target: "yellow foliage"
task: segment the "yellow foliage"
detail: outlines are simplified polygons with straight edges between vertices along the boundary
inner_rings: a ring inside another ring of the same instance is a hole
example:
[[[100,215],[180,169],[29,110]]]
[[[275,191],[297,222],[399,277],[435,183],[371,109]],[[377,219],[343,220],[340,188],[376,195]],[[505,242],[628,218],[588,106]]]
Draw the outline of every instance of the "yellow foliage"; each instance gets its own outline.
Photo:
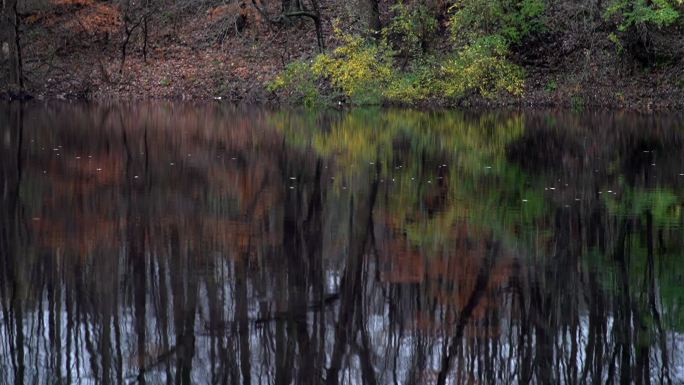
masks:
[[[393,73],[391,52],[386,45],[369,43],[364,38],[347,34],[341,34],[340,38],[344,42],[330,54],[321,54],[316,57],[312,66],[312,70],[315,75],[329,79],[333,86],[340,89],[346,96],[354,99],[374,97],[379,97],[379,91],[391,78]]]
[[[522,68],[510,62],[506,57],[507,50],[506,45],[499,37],[486,37],[478,40],[472,44],[464,47],[455,57],[446,61],[443,66],[442,73],[443,91],[445,96],[450,98],[463,96],[470,91],[476,90],[484,97],[492,97],[502,90],[514,95],[522,95],[524,88],[524,72]]]

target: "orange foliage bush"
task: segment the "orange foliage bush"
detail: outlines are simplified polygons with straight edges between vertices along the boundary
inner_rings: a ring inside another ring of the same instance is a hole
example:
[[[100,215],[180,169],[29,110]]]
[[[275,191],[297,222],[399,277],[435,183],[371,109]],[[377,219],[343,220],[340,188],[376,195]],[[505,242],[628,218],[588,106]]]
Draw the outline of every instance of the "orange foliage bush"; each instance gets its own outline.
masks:
[[[121,14],[117,7],[101,3],[96,3],[91,6],[86,7],[76,12],[75,18],[80,27],[84,29],[88,34],[114,33],[118,31],[121,25]]]

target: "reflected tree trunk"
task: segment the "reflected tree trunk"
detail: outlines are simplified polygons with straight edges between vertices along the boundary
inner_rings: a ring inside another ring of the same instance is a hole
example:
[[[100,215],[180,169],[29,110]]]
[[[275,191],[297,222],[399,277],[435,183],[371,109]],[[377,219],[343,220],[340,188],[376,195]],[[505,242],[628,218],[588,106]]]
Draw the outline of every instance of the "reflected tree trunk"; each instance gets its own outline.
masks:
[[[495,243],[490,242],[488,251],[477,276],[474,287],[464,307],[460,311],[454,326],[452,337],[446,339],[441,359],[440,370],[437,376],[436,385],[445,385],[452,366],[454,358],[457,356],[462,343],[464,330],[470,319],[473,312],[480,302],[485,292],[489,279],[490,274],[498,253],[499,246]]]
[[[18,256],[22,254],[21,241],[21,230],[22,226],[21,213],[20,189],[23,173],[23,106],[10,106],[8,131],[5,136],[9,141],[9,151],[3,153],[0,157],[0,179],[3,183],[2,196],[2,209],[0,215],[0,288],[2,296],[2,312],[8,339],[9,351],[13,353],[11,359],[14,383],[25,383],[25,358],[24,311],[25,281],[21,278],[25,275],[23,264],[27,262],[28,255]]]
[[[239,342],[239,351],[240,369],[242,376],[242,381],[243,385],[251,385],[251,363],[250,352],[248,308],[247,285],[247,271],[246,266],[248,255],[240,255],[238,260],[235,263],[235,302],[236,308],[235,319],[238,326],[237,330]]]
[[[342,367],[342,359],[347,350],[350,343],[356,336],[354,318],[360,316],[358,307],[361,303],[362,291],[362,277],[364,262],[364,256],[367,250],[369,235],[372,230],[372,217],[378,190],[378,182],[375,178],[371,183],[369,191],[364,195],[351,195],[350,200],[349,237],[348,256],[340,287],[340,304],[338,312],[338,318],[334,335],[334,344],[326,381],[328,385],[337,385],[339,381],[339,373]]]

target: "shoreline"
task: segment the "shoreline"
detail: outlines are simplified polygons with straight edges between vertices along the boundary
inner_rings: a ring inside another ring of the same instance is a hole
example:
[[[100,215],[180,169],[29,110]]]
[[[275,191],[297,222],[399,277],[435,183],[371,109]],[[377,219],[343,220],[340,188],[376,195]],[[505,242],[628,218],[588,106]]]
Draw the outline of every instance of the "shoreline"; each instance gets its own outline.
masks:
[[[428,110],[457,109],[475,110],[520,109],[554,109],[580,112],[584,111],[629,112],[644,114],[684,112],[684,90],[679,96],[658,99],[651,97],[633,98],[627,103],[593,100],[589,99],[578,105],[573,103],[572,96],[543,98],[537,95],[508,98],[504,96],[492,99],[485,99],[481,97],[471,97],[455,103],[437,100],[411,104],[393,103],[385,103],[366,105],[342,104],[324,104],[314,107],[305,107],[291,100],[279,98],[272,94],[267,97],[255,97],[251,94],[241,95],[234,97],[197,95],[193,94],[169,95],[160,95],[137,93],[109,93],[86,97],[70,95],[67,93],[46,95],[25,93],[20,95],[10,95],[0,92],[0,101],[7,103],[52,102],[73,102],[96,103],[110,102],[117,103],[162,102],[174,102],[225,103],[241,106],[268,108],[334,109],[343,110],[358,108],[394,108]],[[264,86],[263,93],[267,92]]]

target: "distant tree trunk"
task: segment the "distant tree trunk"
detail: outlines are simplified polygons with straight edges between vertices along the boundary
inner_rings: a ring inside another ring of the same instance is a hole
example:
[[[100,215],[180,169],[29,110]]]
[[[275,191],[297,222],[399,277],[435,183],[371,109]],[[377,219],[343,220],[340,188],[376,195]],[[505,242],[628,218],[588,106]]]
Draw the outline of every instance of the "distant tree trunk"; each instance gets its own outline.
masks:
[[[147,63],[147,57],[148,35],[148,28],[149,10],[150,0],[145,0],[145,13],[143,17],[143,59],[144,63]]]
[[[8,83],[10,90],[19,92],[23,90],[22,64],[20,38],[20,20],[18,12],[18,0],[4,0],[0,17],[0,24],[2,28],[0,31],[2,39],[1,45],[3,56],[7,55],[7,67]]]
[[[119,72],[120,75],[123,74],[123,71],[127,53],[127,48],[133,29],[129,29],[125,24],[124,26],[124,36],[122,40],[121,47],[121,56]]]
[[[379,34],[381,27],[379,7],[379,0],[368,0],[369,2],[368,7],[369,5],[369,17],[368,24],[370,32],[375,36]]]
[[[317,16],[313,19],[316,31],[318,48],[321,53],[325,48],[325,44],[322,27],[321,20],[321,14],[319,5],[317,0],[311,0],[312,5],[314,13]]]
[[[129,16],[124,16],[123,29],[123,36],[121,46],[121,57],[119,73],[123,75],[124,66],[126,58],[127,52],[127,48],[131,38],[136,29],[142,24],[146,16],[146,14],[137,20],[131,20]]]

